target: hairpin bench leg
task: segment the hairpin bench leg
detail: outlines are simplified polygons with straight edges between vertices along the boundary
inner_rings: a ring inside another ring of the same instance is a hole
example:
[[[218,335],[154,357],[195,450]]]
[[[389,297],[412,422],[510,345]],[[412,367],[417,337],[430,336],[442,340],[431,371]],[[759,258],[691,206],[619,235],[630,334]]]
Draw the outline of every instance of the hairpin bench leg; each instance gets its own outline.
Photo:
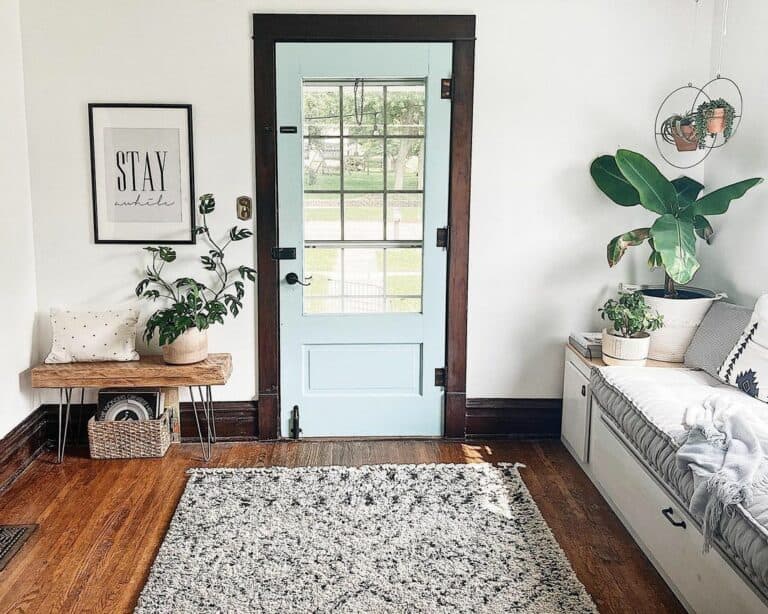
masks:
[[[198,391],[200,395],[200,400],[206,424],[206,438],[204,439],[197,411],[197,405],[194,394],[193,387],[189,385],[189,392],[192,403],[194,416],[196,424],[204,461],[209,461],[211,457],[212,447],[212,435],[209,408],[206,397],[202,392],[201,388],[198,385]]]
[[[57,452],[57,462],[62,464],[65,450],[68,425],[70,414],[71,401],[73,388],[60,388],[58,415],[58,429]],[[64,402],[66,398],[66,413],[64,419],[62,432],[62,413]]]
[[[212,442],[215,443],[217,439],[215,422],[214,407],[212,399],[212,390],[210,384],[204,388],[206,388],[206,395],[209,408],[210,418],[210,424],[212,435]]]
[[[58,418],[57,450],[57,454],[56,458],[58,463],[62,463],[62,423],[63,401],[64,388],[59,388]]]

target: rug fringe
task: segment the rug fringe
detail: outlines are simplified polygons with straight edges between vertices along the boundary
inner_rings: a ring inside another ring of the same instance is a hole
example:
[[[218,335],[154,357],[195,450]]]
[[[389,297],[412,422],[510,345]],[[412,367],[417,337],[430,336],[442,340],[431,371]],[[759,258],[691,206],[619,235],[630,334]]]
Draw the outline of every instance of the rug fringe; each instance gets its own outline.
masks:
[[[320,466],[314,465],[292,466],[275,465],[259,467],[194,467],[186,470],[186,475],[209,474],[261,473],[275,469],[313,470],[322,469],[328,470],[382,468],[437,467],[472,467],[477,469],[490,467],[519,469],[528,467],[524,464],[517,462],[512,463],[506,462],[491,463],[487,462],[479,463],[399,463],[367,464],[350,466],[340,465],[326,465]]]

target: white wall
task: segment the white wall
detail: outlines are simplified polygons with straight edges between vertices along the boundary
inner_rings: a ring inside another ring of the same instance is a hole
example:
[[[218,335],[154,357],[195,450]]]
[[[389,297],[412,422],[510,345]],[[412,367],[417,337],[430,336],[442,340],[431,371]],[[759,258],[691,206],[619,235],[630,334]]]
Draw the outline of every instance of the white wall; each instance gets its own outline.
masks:
[[[0,438],[8,432],[36,407],[36,398],[30,388],[28,369],[36,358],[34,348],[36,299],[32,220],[24,97],[21,35],[18,0],[0,0],[0,123],[2,130],[0,141],[0,191],[2,195],[2,219],[0,223],[0,245],[2,249],[4,298],[0,318],[0,337],[3,341],[0,356]]]
[[[727,35],[723,47],[722,74],[735,80],[742,90],[744,98],[744,116],[737,135],[723,148],[714,152],[707,160],[705,170],[705,185],[714,189],[741,179],[757,176],[768,178],[768,144],[765,137],[768,120],[768,83],[763,65],[764,58],[768,57],[768,40],[763,29],[768,22],[768,4],[760,0],[741,0],[730,4],[727,23]],[[732,301],[751,306],[758,296],[768,291],[768,240],[768,184],[762,184],[751,191],[741,199],[733,202],[726,215],[710,218],[716,232],[713,246],[700,246],[699,255],[702,267],[695,280],[697,285],[718,291],[726,291]],[[713,28],[712,57],[713,73],[717,71],[722,30],[721,9],[715,16]]]
[[[218,215],[223,227],[232,221],[235,195],[253,193],[253,120],[250,15],[253,11],[477,13],[476,89],[470,270],[468,395],[479,397],[558,397],[561,392],[561,345],[569,332],[596,326],[594,311],[603,293],[620,281],[648,280],[643,255],[611,272],[605,262],[605,245],[611,237],[651,219],[648,213],[613,206],[591,183],[587,167],[595,156],[625,146],[654,154],[652,124],[658,102],[670,88],[707,74],[710,39],[708,26],[694,43],[698,65],[690,65],[689,23],[692,3],[674,0],[622,1],[378,0],[364,3],[353,0],[184,0],[136,0],[129,2],[25,0],[22,10],[29,137],[39,279],[39,310],[45,313],[51,305],[127,300],[138,278],[139,248],[92,244],[86,104],[93,101],[190,102],[193,106],[197,192],[214,191],[225,210]],[[210,349],[234,353],[235,372],[222,398],[243,399],[256,394],[254,302],[250,302],[239,319],[213,331]],[[253,246],[244,245],[232,256],[253,263]],[[704,0],[703,19],[708,20],[711,0]]]

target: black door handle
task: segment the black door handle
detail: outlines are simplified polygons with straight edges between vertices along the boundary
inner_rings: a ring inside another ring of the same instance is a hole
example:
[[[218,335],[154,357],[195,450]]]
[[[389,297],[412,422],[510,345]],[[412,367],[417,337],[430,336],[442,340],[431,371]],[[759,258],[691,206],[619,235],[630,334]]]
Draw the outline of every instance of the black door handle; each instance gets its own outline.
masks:
[[[586,387],[587,386],[583,385],[581,387],[581,395],[584,397],[586,397]]]
[[[285,280],[289,285],[293,285],[297,284],[303,286],[307,286],[311,285],[311,278],[313,277],[309,276],[304,279],[308,280],[306,283],[301,281],[296,273],[291,272],[286,275]]]
[[[670,506],[667,508],[662,509],[662,513],[673,526],[678,527],[685,529],[687,528],[686,522],[684,520],[676,521],[672,518],[673,510]]]

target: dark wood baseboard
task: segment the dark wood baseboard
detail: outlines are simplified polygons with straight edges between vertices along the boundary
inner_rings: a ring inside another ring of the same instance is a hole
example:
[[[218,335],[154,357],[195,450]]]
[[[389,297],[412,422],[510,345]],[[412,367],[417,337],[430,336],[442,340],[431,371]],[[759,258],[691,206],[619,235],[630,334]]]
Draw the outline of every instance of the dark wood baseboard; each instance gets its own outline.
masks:
[[[258,403],[254,401],[229,401],[215,402],[215,424],[217,441],[254,441],[259,440],[259,420]],[[188,402],[183,402],[180,407],[181,415],[181,430],[182,442],[190,442],[199,441],[192,404]],[[202,412],[198,405],[198,416],[201,422],[201,427],[205,429]]]
[[[76,445],[87,445],[88,441],[87,432],[87,422],[96,412],[96,404],[87,404],[81,405],[75,401],[79,401],[79,392],[75,393],[73,390],[73,401],[70,410],[70,419],[67,431],[67,446]],[[58,404],[45,404],[42,407],[45,412],[47,420],[47,436],[49,445],[55,449],[57,440],[58,418]]]
[[[255,441],[259,439],[257,401],[220,401],[215,403],[216,433],[219,441]],[[88,445],[87,429],[87,422],[96,413],[96,405],[73,403],[70,412],[70,421],[67,436],[67,445]],[[198,436],[192,406],[190,402],[182,402],[180,408],[182,442],[198,441]],[[58,414],[58,404],[47,404],[40,407],[47,419],[46,430],[47,440],[53,443],[57,441]],[[201,426],[205,427],[202,410],[198,405],[198,415],[201,421]],[[79,395],[73,399],[79,400]]]
[[[487,438],[527,439],[542,438],[559,438],[560,434],[562,407],[562,399],[479,398],[469,398],[466,403],[466,426],[465,437],[474,439]]]
[[[47,423],[45,411],[42,406],[32,412],[4,437],[0,441],[0,492],[6,490],[11,484],[46,446],[47,440],[47,434],[46,429]]]

